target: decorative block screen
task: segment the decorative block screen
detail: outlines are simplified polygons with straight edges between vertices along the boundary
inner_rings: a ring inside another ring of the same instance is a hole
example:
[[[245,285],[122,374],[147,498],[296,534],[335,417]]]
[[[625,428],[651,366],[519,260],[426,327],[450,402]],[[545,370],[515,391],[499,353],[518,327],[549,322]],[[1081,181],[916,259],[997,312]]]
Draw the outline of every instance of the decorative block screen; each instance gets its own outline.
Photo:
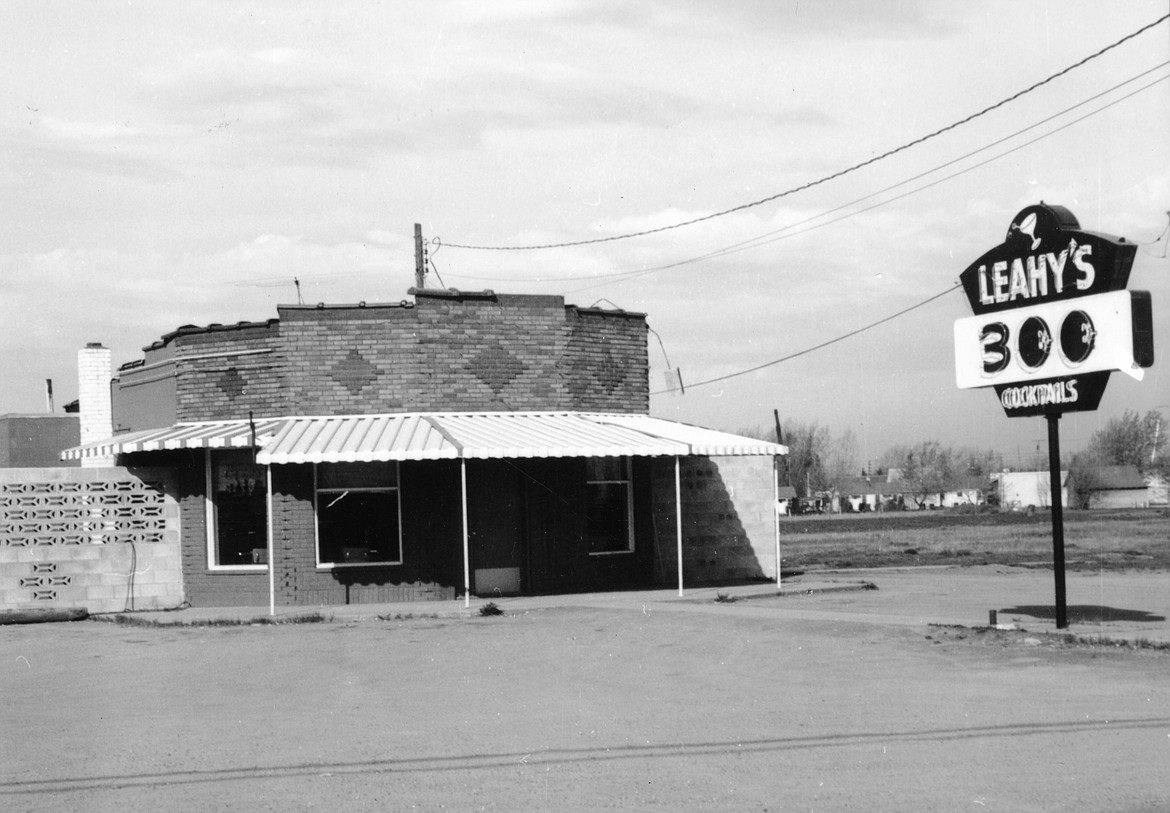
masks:
[[[61,545],[102,544],[119,542],[152,543],[165,541],[166,522],[165,497],[162,488],[136,480],[95,480],[89,481],[17,482],[0,483],[0,547],[23,547]]]

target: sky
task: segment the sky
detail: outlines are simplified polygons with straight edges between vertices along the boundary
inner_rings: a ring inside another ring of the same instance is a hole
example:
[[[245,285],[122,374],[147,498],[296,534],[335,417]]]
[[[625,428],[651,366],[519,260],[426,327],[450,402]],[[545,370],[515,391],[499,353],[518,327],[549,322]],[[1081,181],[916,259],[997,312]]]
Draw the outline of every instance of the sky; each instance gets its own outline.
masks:
[[[428,286],[565,296],[567,303],[645,312],[650,326],[651,414],[730,431],[772,427],[773,417],[854,433],[863,463],[895,445],[931,440],[1022,456],[1047,448],[1043,419],[1006,418],[992,390],[956,388],[952,324],[972,311],[956,281],[965,267],[1001,241],[1015,213],[1039,201],[1067,206],[1085,228],[1140,243],[1128,287],[1152,293],[1156,360],[1140,382],[1115,372],[1097,412],[1067,414],[1060,422],[1062,447],[1073,451],[1124,410],[1170,412],[1170,262],[1166,255],[1170,199],[1170,22],[1163,22],[1029,92],[1009,99],[1169,14],[1168,2],[827,2],[752,0],[741,2],[442,2],[77,2],[6,0],[0,11],[0,413],[44,413],[46,379],[53,379],[57,409],[76,396],[76,351],[90,341],[111,347],[116,367],[177,326],[269,320],[279,304],[306,302],[401,301],[414,283],[414,223],[421,224],[431,263]],[[681,371],[685,395],[666,388],[667,367]]]

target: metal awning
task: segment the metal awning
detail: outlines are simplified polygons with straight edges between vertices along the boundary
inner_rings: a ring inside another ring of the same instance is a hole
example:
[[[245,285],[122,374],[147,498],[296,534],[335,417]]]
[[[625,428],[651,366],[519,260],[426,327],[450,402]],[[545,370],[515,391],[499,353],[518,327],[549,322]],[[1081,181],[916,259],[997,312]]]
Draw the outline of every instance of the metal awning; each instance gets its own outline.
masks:
[[[499,459],[620,456],[779,455],[788,453],[785,446],[681,423],[634,414],[559,412],[501,412],[497,413],[406,413],[262,419],[255,422],[255,445],[259,464],[464,459]],[[221,421],[185,424],[130,434],[66,450],[63,459],[185,448],[252,448],[253,429],[248,421]]]
[[[279,464],[325,462],[361,462],[451,459],[459,457],[459,449],[426,415],[413,413],[365,416],[300,417],[286,418],[269,443],[263,444],[256,461],[263,464]]]
[[[60,454],[61,460],[79,460],[96,457],[109,457],[119,454],[181,449],[227,448],[252,448],[255,433],[255,445],[262,447],[281,424],[281,419],[260,419],[252,423],[246,420],[181,423],[167,428],[145,430],[118,435],[111,438],[66,449]]]

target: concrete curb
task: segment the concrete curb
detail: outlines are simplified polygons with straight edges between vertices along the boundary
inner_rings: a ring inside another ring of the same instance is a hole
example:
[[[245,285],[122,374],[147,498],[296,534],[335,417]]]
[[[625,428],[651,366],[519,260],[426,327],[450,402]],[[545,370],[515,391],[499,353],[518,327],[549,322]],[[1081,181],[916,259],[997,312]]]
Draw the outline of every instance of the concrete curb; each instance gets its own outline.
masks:
[[[85,608],[31,608],[0,611],[0,625],[28,624],[78,621],[87,619],[90,614]]]

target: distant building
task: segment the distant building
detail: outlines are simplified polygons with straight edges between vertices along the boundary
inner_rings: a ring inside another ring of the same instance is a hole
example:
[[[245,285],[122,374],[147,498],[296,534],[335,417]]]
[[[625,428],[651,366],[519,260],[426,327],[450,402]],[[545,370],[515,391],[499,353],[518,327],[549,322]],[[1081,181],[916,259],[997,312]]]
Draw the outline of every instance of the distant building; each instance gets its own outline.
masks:
[[[884,475],[867,475],[843,479],[835,490],[838,505],[842,510],[865,511],[916,509],[920,500],[923,508],[948,508],[963,505],[976,505],[984,503],[985,482],[981,477],[962,476],[947,485],[945,490],[923,495],[913,491],[899,469],[893,467]]]
[[[77,445],[80,441],[80,423],[77,415],[31,414],[0,414],[0,468],[24,468],[70,466],[79,466],[79,461],[62,461],[59,456],[63,450]]]
[[[1088,488],[1088,508],[1094,509],[1138,508],[1147,507],[1152,503],[1149,483],[1134,466],[1129,465],[1095,467],[1091,473],[1091,484]]]
[[[1032,472],[1004,472],[991,474],[991,478],[996,484],[1000,507],[1004,510],[1022,510],[1030,508],[1050,508],[1053,504],[1050,473],[1046,471],[1034,471]],[[1068,507],[1068,471],[1061,471],[1060,506]]]

